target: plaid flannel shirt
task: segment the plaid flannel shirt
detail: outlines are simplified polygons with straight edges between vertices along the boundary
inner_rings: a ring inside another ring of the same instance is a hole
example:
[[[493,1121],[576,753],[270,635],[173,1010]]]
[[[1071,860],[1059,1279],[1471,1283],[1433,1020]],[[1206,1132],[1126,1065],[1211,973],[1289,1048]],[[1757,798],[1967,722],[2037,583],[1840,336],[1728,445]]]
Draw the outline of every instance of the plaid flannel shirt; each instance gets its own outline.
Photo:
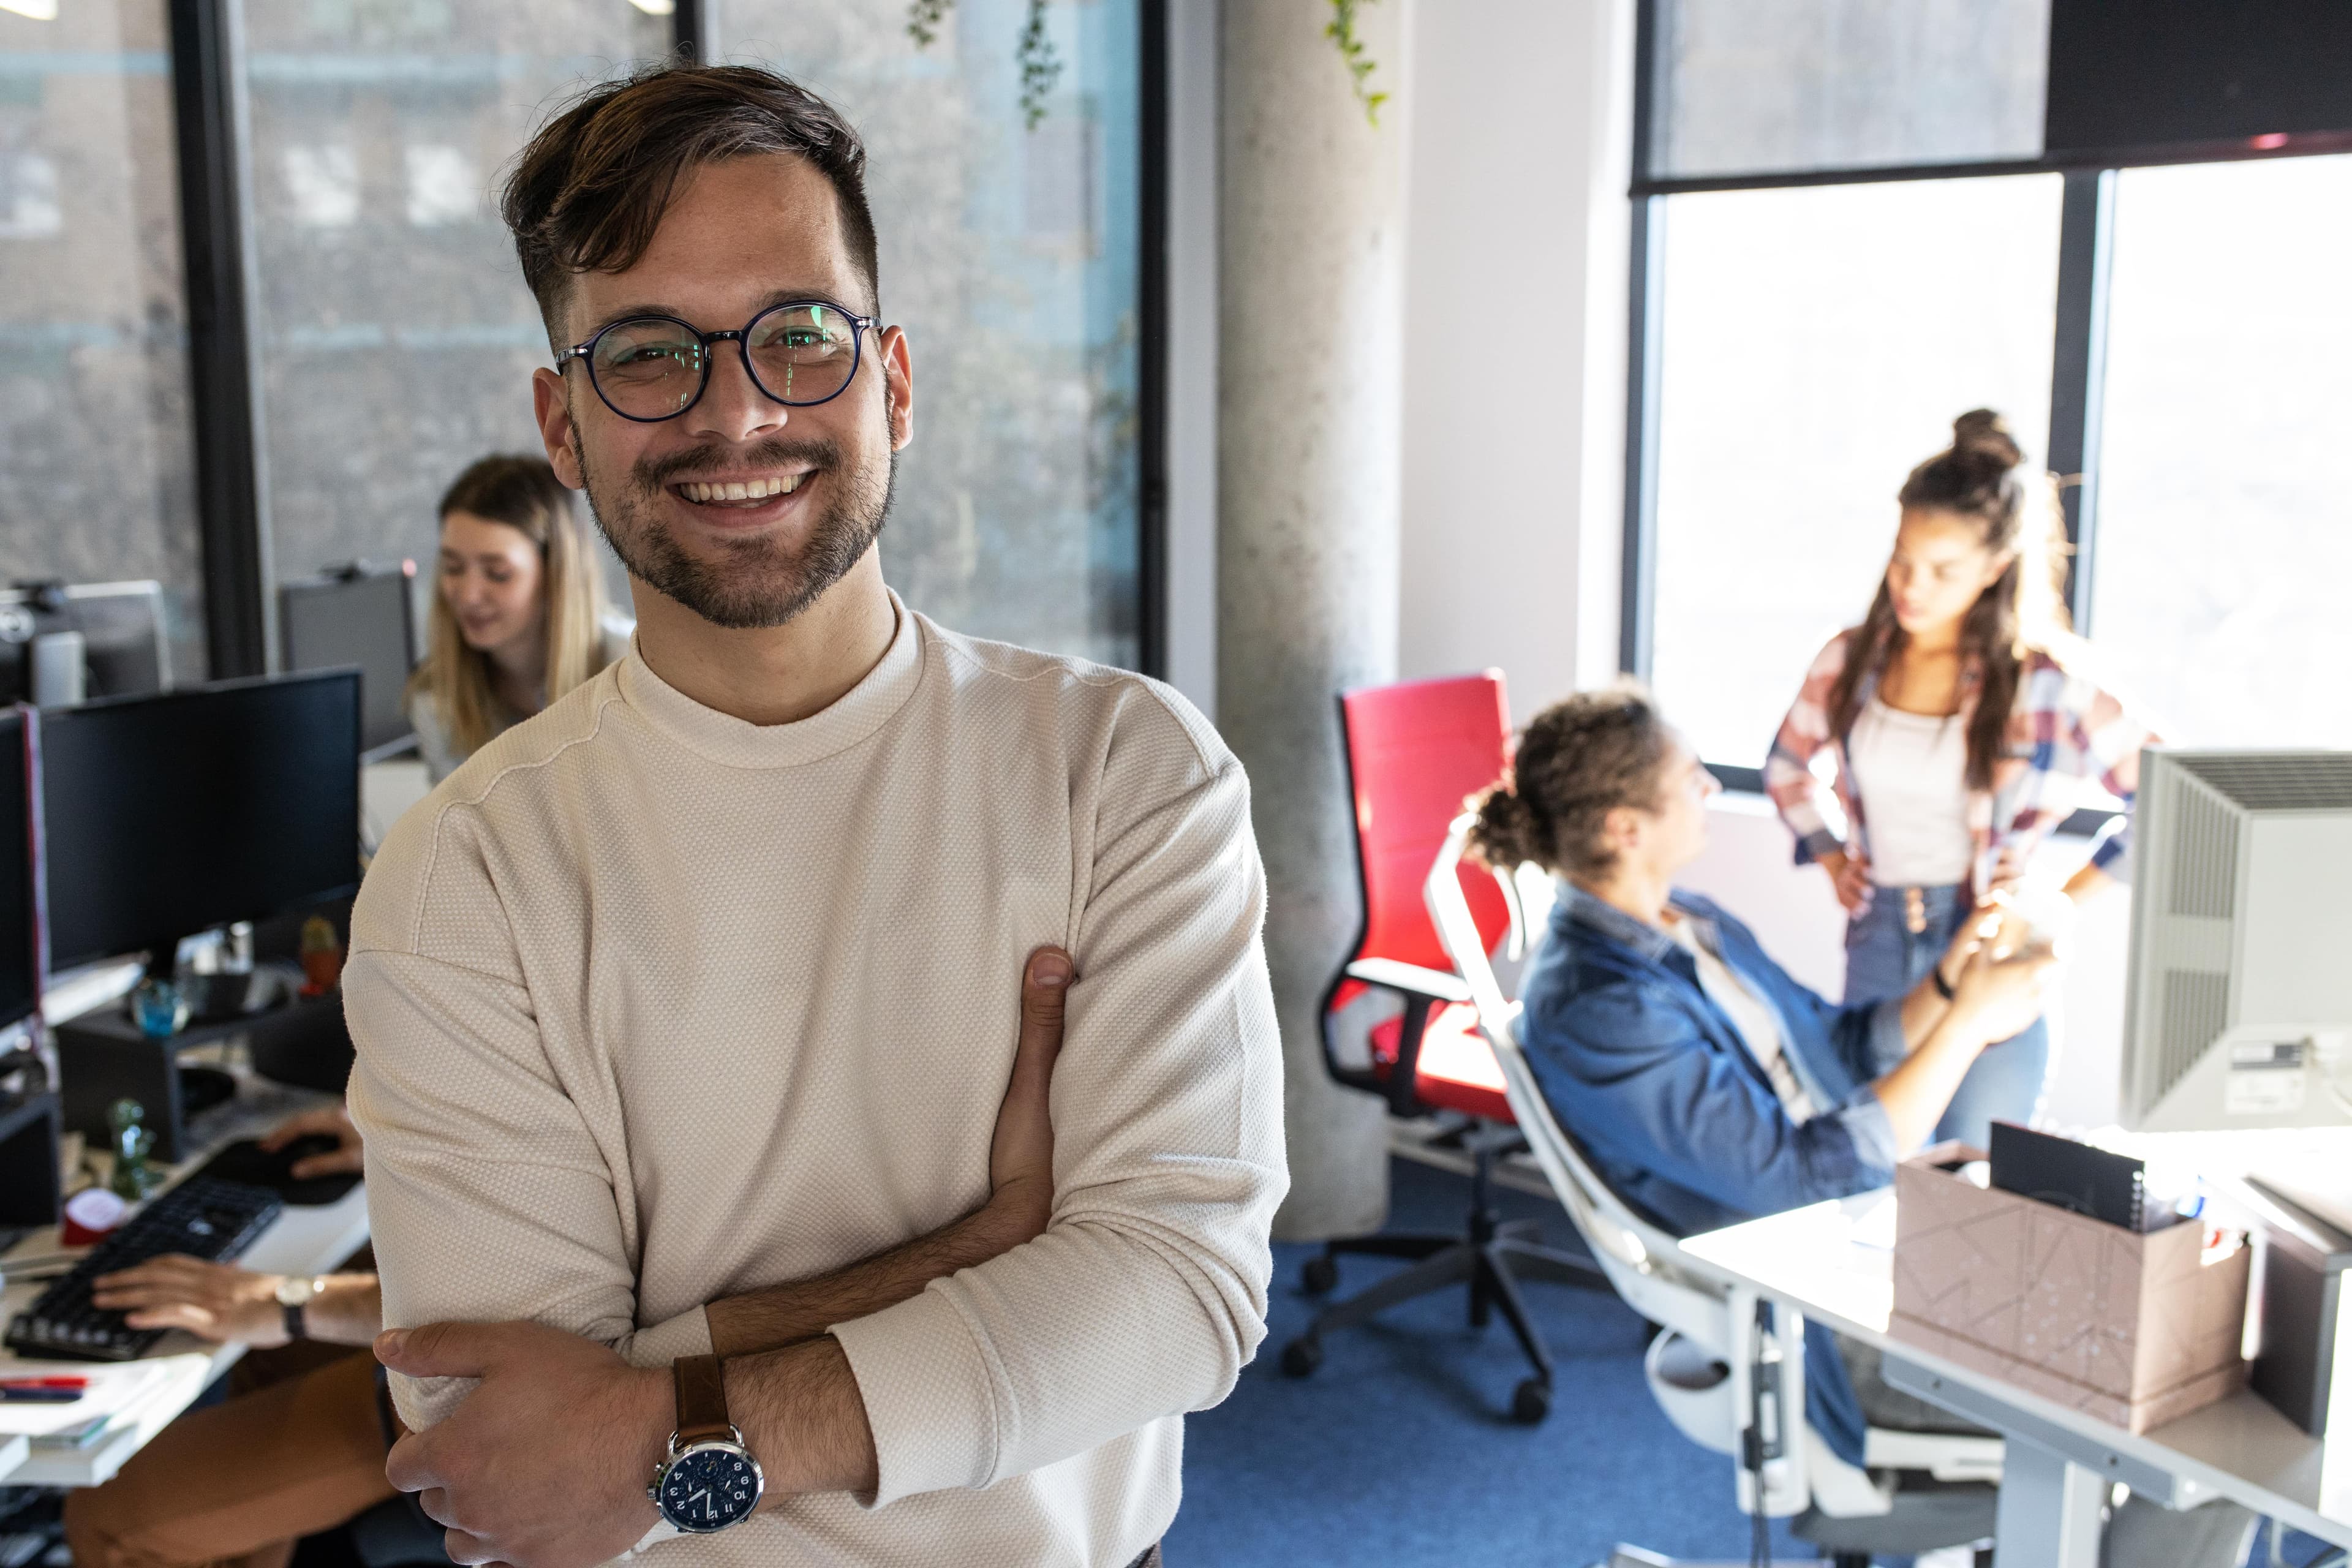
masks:
[[[2037,648],[2027,655],[1991,789],[1969,791],[1966,814],[1975,848],[1971,886],[1980,890],[2007,884],[2021,872],[2035,847],[2077,807],[2093,802],[2095,787],[2130,805],[2137,789],[2139,752],[2159,738],[2131,717],[2117,699],[2050,653]],[[1763,771],[1765,788],[1798,840],[1797,858],[1801,864],[1843,849],[1867,854],[1866,815],[1843,736],[1830,733],[1828,700],[1847,660],[1853,632],[1833,637],[1813,662],[1773,742]],[[2120,879],[2128,879],[2127,820],[2120,815],[2101,832],[2090,862]],[[1832,787],[1849,826],[1843,843],[1825,820],[1812,760],[1826,746],[1836,763]],[[1982,671],[1974,665],[1962,670],[1960,718],[1971,714]],[[1859,696],[1866,704],[1878,683],[1875,672],[1864,676]]]

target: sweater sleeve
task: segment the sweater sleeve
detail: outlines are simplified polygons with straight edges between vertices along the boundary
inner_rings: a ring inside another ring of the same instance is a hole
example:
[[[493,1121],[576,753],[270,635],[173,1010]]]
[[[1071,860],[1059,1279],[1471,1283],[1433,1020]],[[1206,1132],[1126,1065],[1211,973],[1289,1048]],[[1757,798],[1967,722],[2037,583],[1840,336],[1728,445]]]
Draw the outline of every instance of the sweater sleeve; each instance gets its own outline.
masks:
[[[448,851],[420,868],[407,856],[415,839],[404,832],[380,859],[354,914],[353,952],[343,976],[346,1014],[356,1049],[348,1105],[364,1141],[372,1238],[382,1278],[385,1326],[530,1319],[601,1342],[640,1366],[709,1352],[708,1324],[700,1309],[639,1331],[635,1237],[616,1199],[611,1161],[551,1063],[495,895],[480,868]],[[442,910],[463,911],[471,935],[465,963],[414,951],[397,907],[413,869]],[[419,1430],[445,1417],[470,1387],[472,1380],[394,1377],[391,1393],[404,1423]]]
[[[858,1384],[879,1457],[877,1508],[915,1492],[989,1485],[1073,1456],[1162,1417],[1219,1403],[1265,1334],[1272,1213],[1287,1187],[1282,1137],[1282,1061],[1260,933],[1265,895],[1240,764],[1224,755],[1202,782],[1100,824],[1089,893],[1073,944],[1076,967],[1053,1088],[1056,1201],[1041,1237],[880,1312],[833,1327]],[[1107,800],[1132,794],[1106,778]]]
[[[1811,772],[1812,758],[1831,740],[1827,701],[1844,666],[1852,634],[1842,633],[1822,648],[1806,673],[1797,698],[1776,733],[1762,772],[1764,788],[1797,840],[1800,861],[1817,860],[1843,847],[1821,810],[1822,782]]]

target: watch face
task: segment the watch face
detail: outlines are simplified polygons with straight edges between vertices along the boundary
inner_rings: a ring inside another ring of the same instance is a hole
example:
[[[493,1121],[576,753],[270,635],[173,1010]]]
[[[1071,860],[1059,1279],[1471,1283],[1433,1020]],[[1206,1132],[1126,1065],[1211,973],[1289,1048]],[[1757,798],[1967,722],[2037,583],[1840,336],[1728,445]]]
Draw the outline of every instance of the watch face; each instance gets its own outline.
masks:
[[[670,1461],[664,1469],[655,1498],[661,1512],[677,1529],[705,1533],[723,1529],[749,1516],[757,1506],[762,1489],[761,1472],[748,1452],[729,1443],[698,1444]]]

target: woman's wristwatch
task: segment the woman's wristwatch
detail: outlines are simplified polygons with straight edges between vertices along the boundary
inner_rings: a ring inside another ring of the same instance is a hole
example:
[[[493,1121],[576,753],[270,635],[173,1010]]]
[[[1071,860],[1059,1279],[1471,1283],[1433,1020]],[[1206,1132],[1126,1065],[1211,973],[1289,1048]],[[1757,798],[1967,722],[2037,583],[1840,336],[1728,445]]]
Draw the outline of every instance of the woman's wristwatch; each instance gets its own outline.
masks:
[[[728,1416],[721,1360],[714,1355],[681,1358],[674,1363],[677,1421],[666,1458],[659,1464],[648,1493],[664,1520],[678,1531],[710,1534],[741,1522],[756,1511],[764,1489],[764,1474]]]
[[[306,1318],[307,1305],[325,1288],[324,1277],[289,1277],[277,1287],[275,1297],[281,1310],[285,1330],[289,1342],[303,1341],[309,1337]]]

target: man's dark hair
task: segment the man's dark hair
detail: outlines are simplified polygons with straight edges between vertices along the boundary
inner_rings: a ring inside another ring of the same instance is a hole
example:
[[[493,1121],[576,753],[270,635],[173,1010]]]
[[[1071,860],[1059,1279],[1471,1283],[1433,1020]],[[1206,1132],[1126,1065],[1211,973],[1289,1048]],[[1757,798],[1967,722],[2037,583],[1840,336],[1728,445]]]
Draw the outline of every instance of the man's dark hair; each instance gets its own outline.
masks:
[[[574,273],[625,270],[643,256],[682,179],[701,165],[741,156],[788,153],[804,158],[823,173],[836,192],[849,258],[879,303],[877,240],[864,186],[865,150],[858,134],[831,105],[784,76],[756,67],[656,65],[587,90],[542,128],[520,154],[505,185],[500,209],[513,235],[523,273],[551,333]]]

